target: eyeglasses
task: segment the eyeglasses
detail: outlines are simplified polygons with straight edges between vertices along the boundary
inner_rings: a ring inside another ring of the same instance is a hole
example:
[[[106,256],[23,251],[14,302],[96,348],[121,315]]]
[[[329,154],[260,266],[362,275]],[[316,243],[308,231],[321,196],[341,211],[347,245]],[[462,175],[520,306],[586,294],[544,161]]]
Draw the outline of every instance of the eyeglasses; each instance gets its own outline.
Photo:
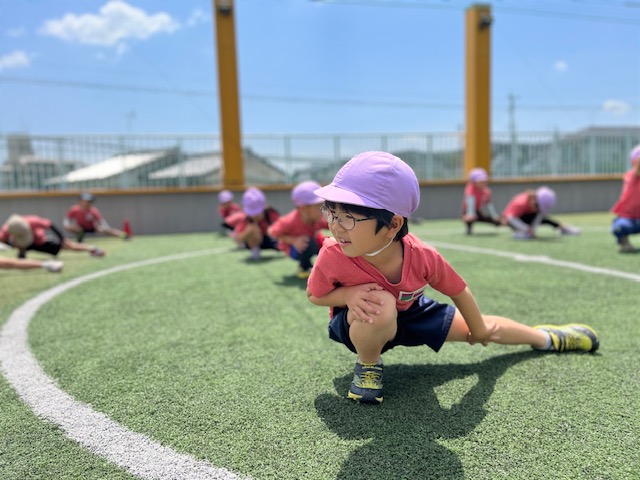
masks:
[[[335,220],[343,229],[348,231],[353,230],[358,222],[369,220],[376,219],[376,217],[369,217],[358,219],[354,218],[351,214],[345,212],[335,213],[328,208],[322,205],[321,211],[328,224],[333,224]]]

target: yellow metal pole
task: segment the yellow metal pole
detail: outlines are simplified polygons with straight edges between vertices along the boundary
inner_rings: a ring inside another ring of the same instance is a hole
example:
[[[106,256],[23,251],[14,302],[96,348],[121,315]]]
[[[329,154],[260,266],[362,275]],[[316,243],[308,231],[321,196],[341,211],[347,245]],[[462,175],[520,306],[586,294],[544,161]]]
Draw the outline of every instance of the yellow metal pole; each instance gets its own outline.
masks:
[[[491,161],[490,120],[490,69],[491,25],[492,21],[490,5],[482,4],[477,4],[467,8],[466,15],[466,130],[464,164],[465,177],[472,168],[479,167],[483,168],[490,173]]]
[[[234,20],[234,0],[214,0],[213,4],[216,28],[216,37],[221,125],[223,166],[223,186],[228,187],[239,187],[244,185],[244,173],[241,141],[239,103]]]

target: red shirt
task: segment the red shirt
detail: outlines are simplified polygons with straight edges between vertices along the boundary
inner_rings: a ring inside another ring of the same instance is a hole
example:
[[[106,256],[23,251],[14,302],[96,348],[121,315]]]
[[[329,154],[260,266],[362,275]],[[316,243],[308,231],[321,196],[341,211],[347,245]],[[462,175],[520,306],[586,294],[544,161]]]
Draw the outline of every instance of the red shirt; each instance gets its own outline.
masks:
[[[43,245],[47,240],[46,230],[50,228],[53,223],[48,219],[37,216],[21,216],[29,225],[32,231],[34,237],[33,244],[36,245]],[[0,240],[4,243],[13,243],[13,236],[8,231],[7,225],[4,225],[0,231]]]
[[[263,235],[266,235],[268,230],[269,226],[277,220],[280,216],[278,212],[274,209],[270,207],[264,210],[264,217],[258,224]],[[238,234],[245,230],[250,223],[250,217],[243,213],[241,218],[240,216],[238,222],[234,228],[234,235]]]
[[[526,191],[515,196],[507,205],[504,210],[502,215],[505,217],[510,217],[519,218],[527,214],[538,213],[530,207],[529,202],[529,195]]]
[[[68,211],[65,218],[70,222],[78,225],[85,230],[95,230],[100,226],[102,219],[101,212],[95,207],[91,205],[89,209],[85,210],[79,205],[73,205]]]
[[[271,225],[271,233],[274,238],[278,239],[282,236],[307,236],[314,239],[316,233],[320,230],[328,228],[327,221],[323,218],[310,225],[306,223],[302,220],[301,214],[299,209],[295,209],[281,217]],[[278,248],[288,255],[290,252],[291,245],[282,241],[278,241]]]
[[[619,198],[611,210],[614,213],[618,216],[630,219],[640,219],[640,176],[636,175],[634,168],[625,173],[623,181],[623,187]]]
[[[466,213],[467,207],[467,197],[472,196],[475,198],[475,210],[478,211],[487,205],[491,203],[492,197],[492,192],[490,188],[486,186],[483,188],[479,187],[476,183],[470,182],[466,185],[464,192],[463,203],[463,213]]]
[[[428,286],[439,292],[450,297],[460,294],[466,287],[466,282],[440,254],[435,248],[427,245],[410,233],[403,238],[404,254],[401,280],[395,284],[388,281],[377,269],[360,257],[346,257],[334,239],[325,240],[309,278],[307,288],[312,295],[321,298],[340,286],[352,286],[370,283],[376,283],[395,296],[397,311],[406,311],[417,298],[423,295],[423,290]],[[332,307],[329,316],[333,315]]]
[[[223,220],[225,220],[231,215],[235,213],[240,212],[242,211],[241,207],[236,203],[230,203],[229,205],[223,206],[218,206],[218,212],[220,216]]]

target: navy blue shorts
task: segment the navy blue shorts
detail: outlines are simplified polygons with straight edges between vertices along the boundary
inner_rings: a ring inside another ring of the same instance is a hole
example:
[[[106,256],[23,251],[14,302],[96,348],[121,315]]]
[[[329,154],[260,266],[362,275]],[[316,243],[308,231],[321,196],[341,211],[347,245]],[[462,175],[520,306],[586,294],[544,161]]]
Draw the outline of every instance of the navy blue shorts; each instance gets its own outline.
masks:
[[[455,312],[455,307],[421,296],[406,311],[398,312],[396,337],[383,347],[382,353],[399,345],[406,346],[415,346],[426,345],[438,353],[444,343],[450,329]],[[334,315],[328,324],[329,336],[333,340],[343,344],[353,352],[357,353],[355,348],[349,336],[349,330],[350,326],[347,320],[348,308],[334,307]]]

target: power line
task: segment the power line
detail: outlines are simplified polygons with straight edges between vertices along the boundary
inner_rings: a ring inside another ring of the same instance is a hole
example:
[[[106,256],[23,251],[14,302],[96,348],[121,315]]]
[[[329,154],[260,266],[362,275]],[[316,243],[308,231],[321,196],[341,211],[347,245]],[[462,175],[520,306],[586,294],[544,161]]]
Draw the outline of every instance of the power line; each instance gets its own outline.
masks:
[[[365,100],[337,98],[329,98],[298,96],[282,96],[247,94],[241,95],[242,100],[246,100],[281,103],[312,104],[346,106],[344,105],[372,108],[391,108],[437,110],[461,110],[465,107],[462,103],[450,102],[427,102],[404,100]],[[218,97],[216,92],[196,90],[183,90],[175,88],[167,88],[144,86],[72,81],[9,76],[0,75],[0,83],[9,83],[28,84],[40,86],[51,86],[65,88],[81,88],[95,90],[127,91],[141,93],[198,97]],[[567,105],[563,104],[553,105],[524,105],[520,104],[518,109],[523,110],[554,111],[560,110],[585,111],[594,111],[602,109],[600,105]],[[499,104],[494,108],[502,108]]]

